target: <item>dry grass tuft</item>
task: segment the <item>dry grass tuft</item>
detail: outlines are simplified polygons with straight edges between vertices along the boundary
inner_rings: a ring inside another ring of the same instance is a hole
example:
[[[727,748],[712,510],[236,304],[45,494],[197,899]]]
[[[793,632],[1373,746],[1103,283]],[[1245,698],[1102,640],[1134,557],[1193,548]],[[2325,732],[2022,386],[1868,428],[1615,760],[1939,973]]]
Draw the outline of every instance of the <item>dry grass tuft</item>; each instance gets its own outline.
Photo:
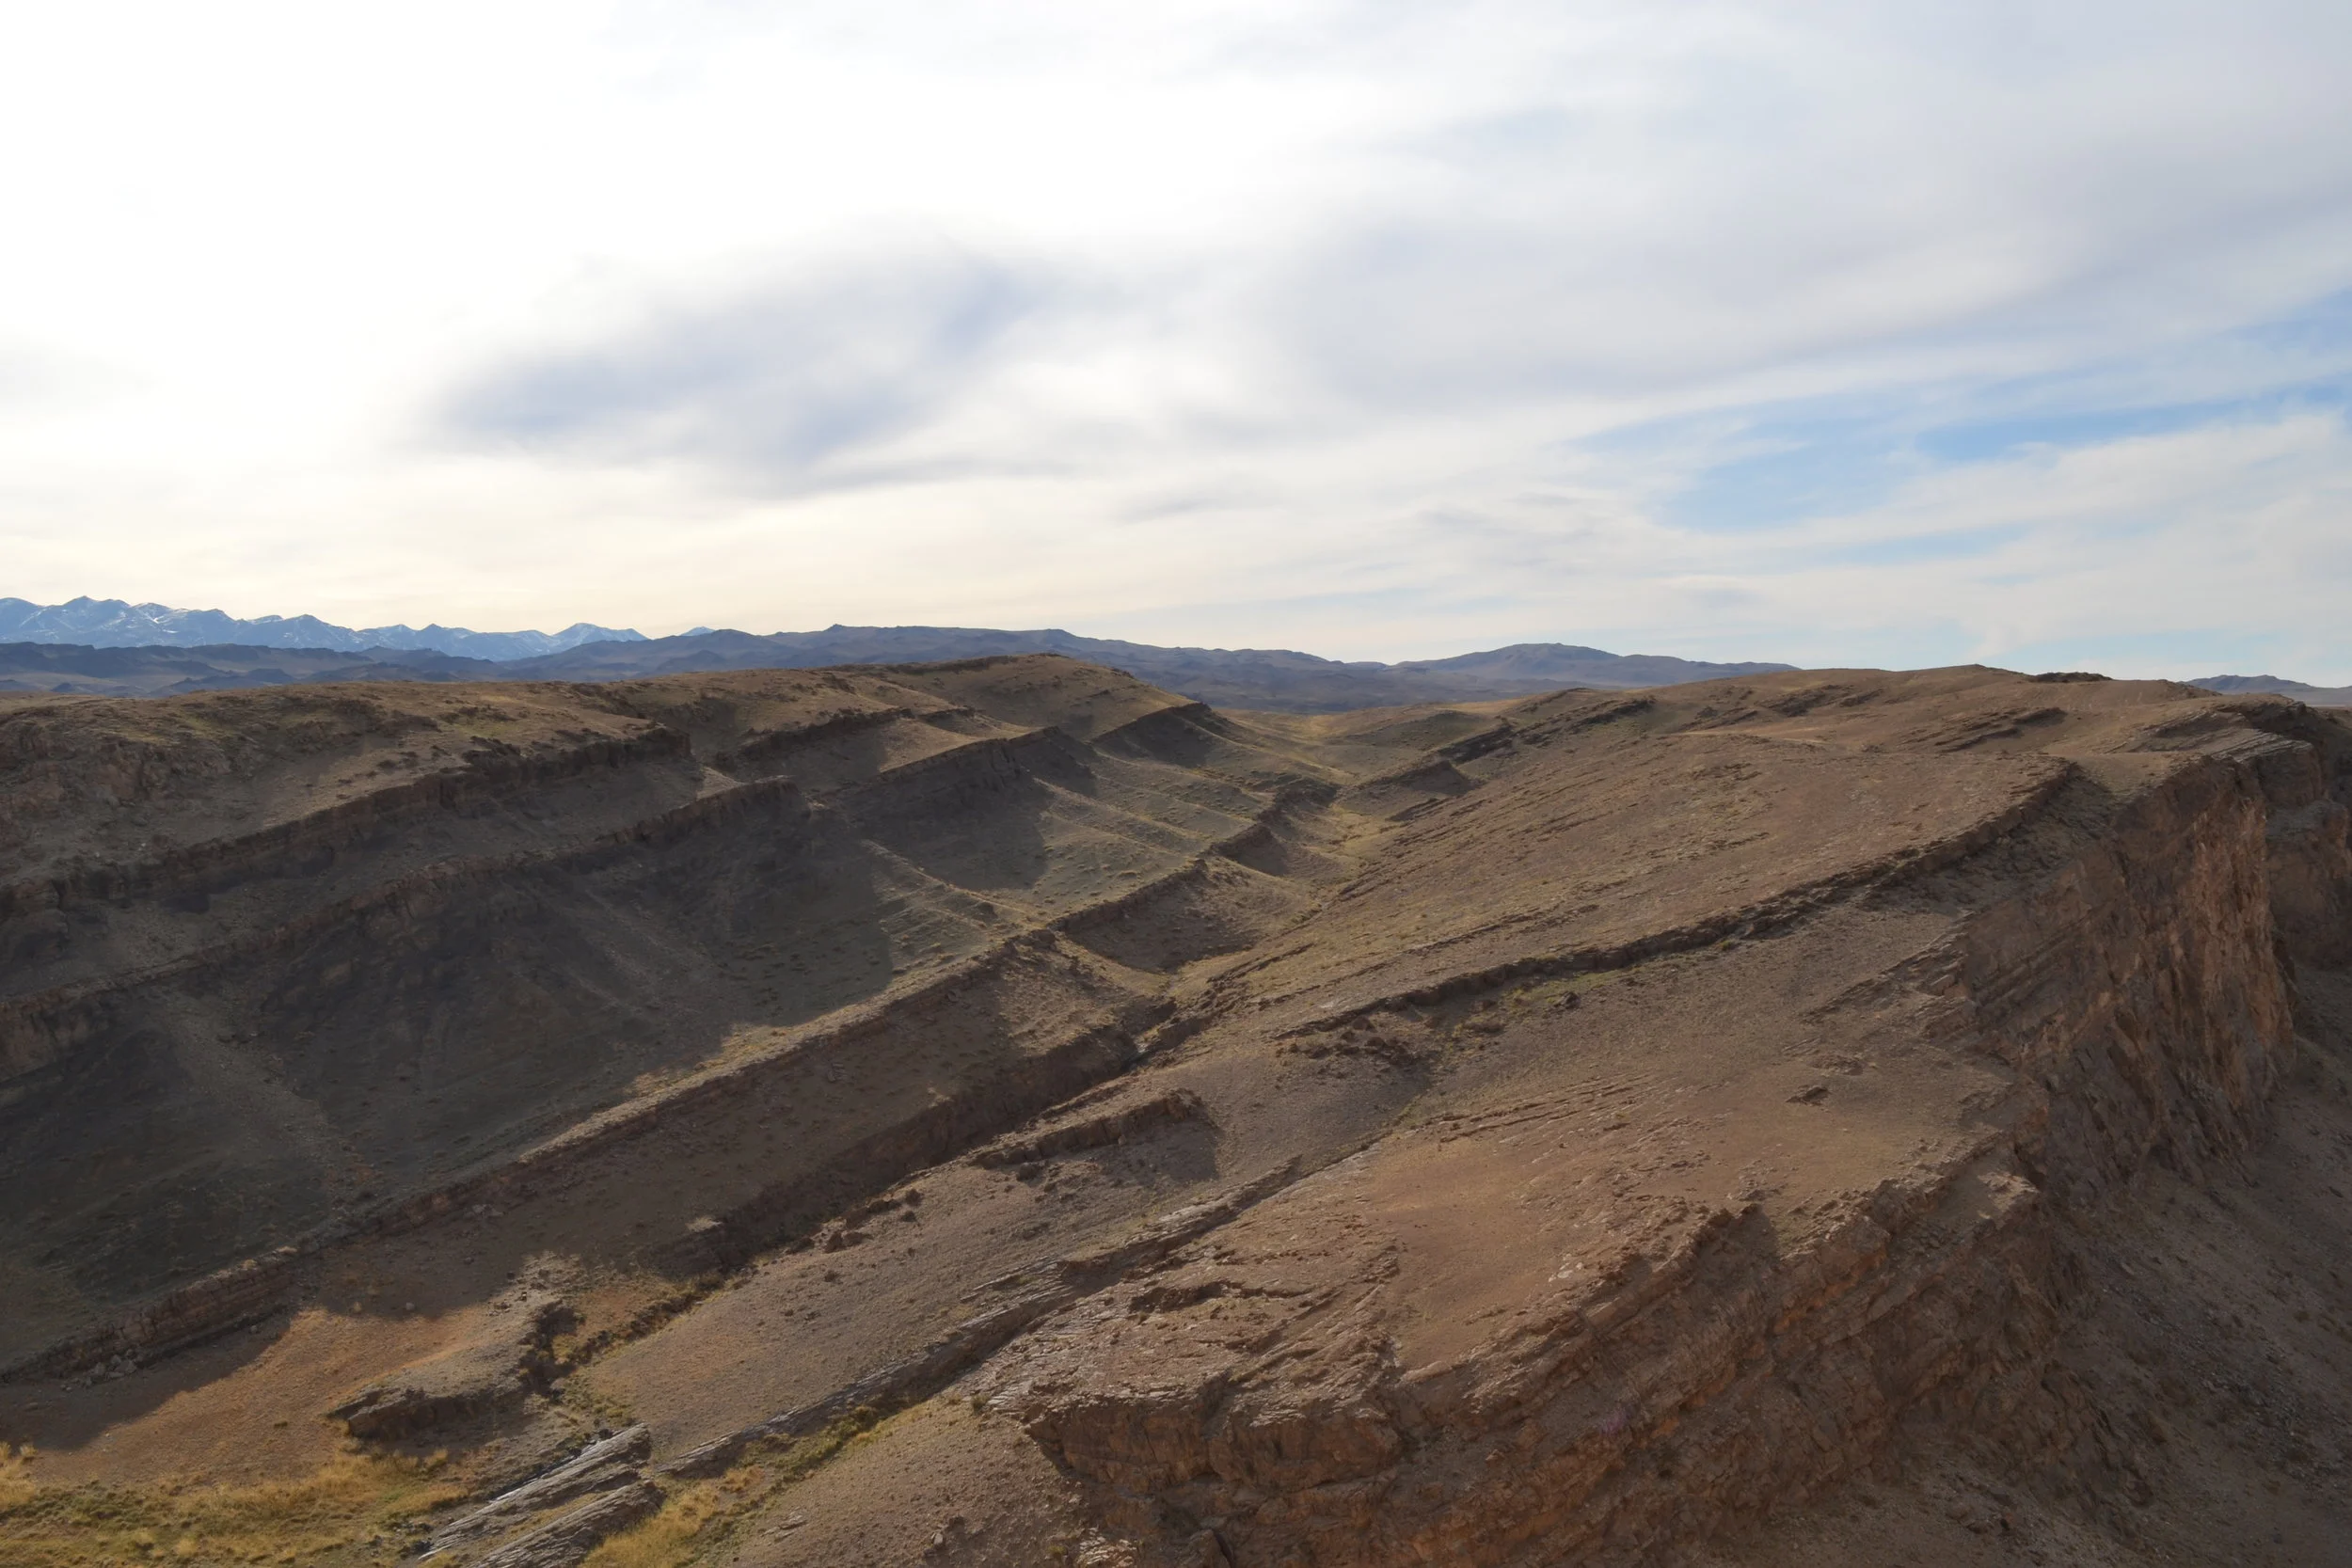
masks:
[[[706,1539],[706,1528],[734,1511],[739,1503],[720,1481],[692,1485],[672,1496],[659,1513],[637,1526],[600,1544],[580,1568],[680,1568],[715,1544],[721,1532],[713,1529]]]
[[[0,1460],[0,1560],[12,1568],[88,1568],[149,1561],[195,1568],[241,1568],[249,1564],[363,1564],[392,1560],[400,1555],[405,1521],[461,1496],[462,1489],[438,1479],[439,1463],[347,1453],[301,1481],[229,1485],[170,1481],[140,1485],[90,1483],[70,1486],[43,1484],[25,1457],[13,1453]]]
[[[741,1525],[789,1487],[850,1447],[871,1440],[878,1428],[878,1413],[863,1406],[810,1437],[781,1445],[762,1445],[718,1480],[689,1486],[670,1496],[660,1513],[601,1544],[582,1563],[580,1568],[681,1568],[714,1556],[736,1536]]]

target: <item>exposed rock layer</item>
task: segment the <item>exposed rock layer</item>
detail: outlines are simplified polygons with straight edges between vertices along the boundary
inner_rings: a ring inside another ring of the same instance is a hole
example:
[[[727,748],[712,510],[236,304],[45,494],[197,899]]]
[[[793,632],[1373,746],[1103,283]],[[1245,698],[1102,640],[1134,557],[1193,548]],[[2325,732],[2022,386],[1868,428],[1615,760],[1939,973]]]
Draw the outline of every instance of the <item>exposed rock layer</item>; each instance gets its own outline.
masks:
[[[336,764],[302,772],[300,832],[247,819],[151,873],[92,869],[134,838],[98,817],[98,778],[185,824],[230,795],[282,812],[249,736],[208,761],[200,725],[175,710],[98,741],[45,717],[43,841],[85,847],[40,872],[68,927],[22,981],[16,1106],[27,1117],[156,1059],[201,1064],[199,1100],[263,1055],[282,1065],[268,1090],[368,1131],[313,1144],[306,1168],[372,1181],[290,1245],[107,1319],[158,1282],[60,1200],[44,1220],[82,1321],[20,1363],[23,1377],[122,1366],[347,1280],[394,1298],[467,1280],[437,1349],[356,1375],[335,1409],[361,1435],[476,1441],[579,1409],[630,1410],[644,1443],[587,1504],[553,1470],[463,1549],[569,1551],[702,1476],[747,1499],[709,1548],[743,1564],[910,1560],[1383,1564],[1655,1560],[1738,1531],[1936,1431],[2003,1434],[2050,1455],[2122,1452],[2071,1357],[2112,1267],[2098,1240],[2162,1183],[2221,1183],[2265,1149],[2281,1086],[2343,1047],[2342,968],[2352,956],[2352,731],[2293,702],[1979,671],[1803,673],[1627,696],[1573,693],[1480,709],[1238,721],[1082,666],[1017,659],[860,674],[523,689],[501,699],[502,784],[351,785],[454,760],[352,768],[354,736],[446,734],[451,713],[318,717]],[[583,1279],[577,1332],[499,1339],[497,1292],[553,1258]],[[51,1188],[135,1209],[177,1155],[166,1137],[154,1170],[74,1175]],[[898,1412],[903,1417],[786,1484],[764,1466]],[[401,1064],[434,1065],[442,1103],[398,1100]],[[221,1192],[270,1191],[262,1161],[218,1166]],[[215,1235],[276,1242],[264,1227],[215,1218]]]

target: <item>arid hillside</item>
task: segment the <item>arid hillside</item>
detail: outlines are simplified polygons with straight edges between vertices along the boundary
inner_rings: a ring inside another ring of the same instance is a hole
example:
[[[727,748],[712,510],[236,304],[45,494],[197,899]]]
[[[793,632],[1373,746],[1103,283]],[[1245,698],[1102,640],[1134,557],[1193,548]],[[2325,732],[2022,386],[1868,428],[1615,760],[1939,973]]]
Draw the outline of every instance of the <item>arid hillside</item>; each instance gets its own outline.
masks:
[[[1316,715],[1220,711],[1068,657],[1028,655],[940,664],[704,673],[596,684],[305,686],[151,699],[0,698],[0,1562],[580,1564],[1261,1565],[2352,1562],[2352,724],[2286,698],[1981,670],[1787,673],[1669,688]]]

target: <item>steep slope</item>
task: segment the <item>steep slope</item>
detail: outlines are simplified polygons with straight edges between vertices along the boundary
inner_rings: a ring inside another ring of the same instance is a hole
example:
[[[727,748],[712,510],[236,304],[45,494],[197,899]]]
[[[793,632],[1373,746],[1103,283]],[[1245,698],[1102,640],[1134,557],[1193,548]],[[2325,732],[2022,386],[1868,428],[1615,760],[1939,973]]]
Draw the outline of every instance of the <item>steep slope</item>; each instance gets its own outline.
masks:
[[[612,1562],[1480,1563],[1796,1560],[1785,1507],[1858,1553],[1959,1535],[2124,1562],[2208,1550],[2230,1455],[2278,1452],[2305,1540],[2341,1539],[2352,1401],[2324,1326],[2352,1319],[2352,1292],[2313,1238],[2344,1231],[2352,728],[2285,699],[1989,672],[1823,672],[1431,710],[1238,720],[1069,660],[1029,657],[907,669],[681,677],[587,687],[343,689],[307,707],[273,694],[46,707],[18,739],[20,895],[8,1176],[43,1199],[8,1242],[30,1302],[0,1420],[43,1449],[12,1541],[75,1561],[47,1527],[94,1484],[185,1471],[292,1479],[331,1463],[340,1431],[387,1453],[450,1449],[471,1505],[400,1502],[421,1533],[354,1528],[328,1547],[354,1563],[437,1544],[437,1561],[576,1561],[615,1531]],[[2309,1381],[2275,1388],[2241,1277],[2265,1271]],[[2252,1389],[2221,1448],[2176,1428],[2206,1386]],[[288,1237],[293,1250],[173,1287],[156,1256],[224,1263]],[[2228,1234],[2173,1212],[2219,1202],[2257,1218]],[[269,1229],[245,1194],[300,1208],[303,1227]],[[1885,1527],[1845,1528],[1858,1483]],[[2206,1490],[2159,1501],[2168,1465]],[[615,1446],[549,1470],[600,1428]]]
[[[16,1300],[0,1353],[13,1358],[157,1287],[331,1228],[373,1224],[399,1195],[435,1188],[707,1063],[785,1051],[794,1029],[1032,969],[1040,993],[1074,987],[1079,1032],[1128,1019],[1136,999],[1055,945],[1050,925],[1183,871],[1216,845],[1259,829],[1291,765],[1200,731],[1230,766],[1216,776],[1160,763],[1124,733],[1153,715],[1184,731],[1189,705],[1122,677],[1049,658],[905,673],[759,675],[596,688],[368,688],[223,694],[151,705],[22,704],[0,720],[10,772],[0,912],[0,1061],[8,1076],[0,1138],[14,1192],[6,1246]],[[1090,1069],[1025,1091],[1049,1097],[1082,1086]],[[976,1050],[995,1050],[1008,1026],[979,1025]]]

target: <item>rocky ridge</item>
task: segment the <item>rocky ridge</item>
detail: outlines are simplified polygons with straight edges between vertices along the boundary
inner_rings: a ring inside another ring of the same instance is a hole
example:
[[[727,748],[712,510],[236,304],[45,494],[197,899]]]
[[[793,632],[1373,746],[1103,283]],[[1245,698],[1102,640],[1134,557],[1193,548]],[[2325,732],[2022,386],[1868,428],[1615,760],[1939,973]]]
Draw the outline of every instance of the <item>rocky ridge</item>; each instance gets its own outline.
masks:
[[[444,1178],[419,1164],[408,1190],[182,1294],[278,1267],[280,1282],[210,1323],[291,1310],[259,1361],[237,1356],[187,1399],[287,1399],[330,1354],[344,1382],[307,1413],[422,1412],[422,1440],[474,1446],[486,1496],[564,1474],[583,1411],[628,1414],[644,1431],[594,1507],[553,1480],[444,1543],[442,1556],[572,1562],[632,1526],[714,1562],[1659,1562],[1696,1549],[1771,1553],[1770,1516],[1965,1437],[2005,1455],[2009,1536],[2090,1529],[2109,1555],[2205,1541],[2206,1513],[2164,1506],[2149,1479],[2206,1453],[2184,1433],[2151,1450],[2152,1398],[2083,1358],[2122,1259],[2103,1245],[2170,1188],[2222,1192],[2275,1154],[2281,1124],[2329,1126],[2352,938],[2351,730],[2293,701],[1984,672],[1805,673],[1616,697],[1580,692],[1466,710],[1235,721],[1056,660],[877,673],[855,707],[760,729],[746,709],[802,690],[775,675],[623,693],[564,746],[640,747],[591,798],[651,822],[540,858],[477,857],[476,888],[550,874],[576,891],[616,863],[638,911],[663,856],[713,838],[693,877],[831,820],[936,880],[929,909],[1019,916],[851,1005],[721,1042],[711,1059]],[[135,1316],[32,1349],[17,1386],[114,1369],[120,1399],[174,1365]],[[104,1053],[132,1008],[86,956],[105,1006],[28,992],[91,1023],[26,1027],[23,1083]],[[2321,1383],[2295,1416],[2297,1475],[2352,1462],[2344,1385]],[[328,1307],[346,1279],[387,1300],[443,1289],[422,1317]],[[137,951],[226,974],[281,945],[171,958],[161,914]],[[112,1429],[135,1446],[170,1425],[161,1407]],[[189,870],[127,881],[138,910]],[[479,1407],[435,1392],[522,1382]],[[643,812],[691,763],[691,799]],[[1126,863],[1098,836],[1117,793]],[[2352,1308],[2319,1279],[2307,1318]]]
[[[706,628],[658,640],[578,626],[556,636],[378,628],[388,646],[365,642],[380,632],[354,633],[306,618],[285,623],[218,623],[219,641],[191,639],[185,614],[138,607],[180,621],[151,626],[133,614],[116,630],[89,634],[99,647],[61,642],[56,616],[32,617],[11,633],[7,601],[0,601],[0,689],[90,695],[157,696],[256,687],[384,681],[608,681],[735,670],[861,666],[1050,654],[1111,667],[1168,689],[1226,707],[1311,712],[1532,694],[1569,686],[1619,689],[1788,669],[1772,663],[1692,661],[1670,656],[1629,656],[1558,643],[1520,644],[1445,658],[1397,662],[1332,659],[1290,650],[1166,647],[1061,631],[916,626],[846,626],[763,636]]]

